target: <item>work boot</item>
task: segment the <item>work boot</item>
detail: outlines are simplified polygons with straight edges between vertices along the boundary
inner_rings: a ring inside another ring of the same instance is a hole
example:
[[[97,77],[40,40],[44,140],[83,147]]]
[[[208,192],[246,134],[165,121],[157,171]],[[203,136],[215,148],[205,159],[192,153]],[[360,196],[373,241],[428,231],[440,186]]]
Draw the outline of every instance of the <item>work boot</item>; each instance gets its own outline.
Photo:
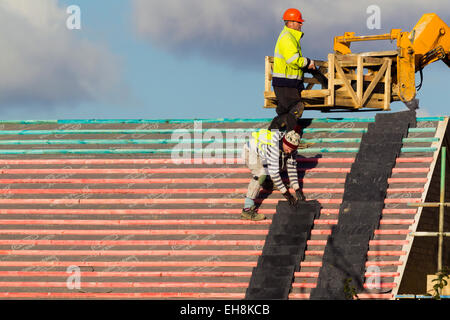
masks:
[[[245,208],[242,210],[241,217],[242,220],[247,220],[258,221],[263,220],[266,218],[265,215],[257,212],[259,210],[255,207],[257,206],[253,206],[249,208]]]

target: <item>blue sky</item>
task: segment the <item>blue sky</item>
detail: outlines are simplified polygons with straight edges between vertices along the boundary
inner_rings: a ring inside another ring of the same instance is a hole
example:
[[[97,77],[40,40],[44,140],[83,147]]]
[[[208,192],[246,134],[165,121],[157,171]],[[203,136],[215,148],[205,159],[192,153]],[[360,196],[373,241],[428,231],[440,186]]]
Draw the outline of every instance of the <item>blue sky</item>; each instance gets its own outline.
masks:
[[[306,21],[302,43],[304,54],[312,58],[324,59],[332,49],[332,38],[346,31],[354,31],[358,34],[376,34],[387,33],[393,28],[412,29],[423,12],[435,10],[446,22],[450,24],[450,9],[445,1],[431,1],[425,6],[419,1],[335,1],[319,0],[312,3],[327,3],[333,13],[333,5],[344,7],[341,18],[338,12],[325,23],[321,15],[327,15],[320,5],[314,6],[310,2],[282,0],[274,4],[265,0],[236,1],[232,0],[169,0],[165,1],[147,0],[14,0],[22,3],[21,10],[37,10],[27,5],[33,1],[43,3],[38,12],[58,11],[48,17],[49,27],[36,26],[38,32],[28,31],[29,39],[36,46],[28,46],[18,43],[16,47],[31,53],[18,56],[16,63],[24,68],[22,76],[17,75],[16,68],[3,66],[5,89],[0,89],[0,105],[3,110],[3,119],[71,119],[96,118],[100,119],[131,118],[159,119],[166,118],[248,118],[273,117],[274,110],[263,109],[263,93],[264,55],[272,55],[275,40],[283,25],[276,17],[288,6],[296,6],[302,10]],[[422,115],[448,115],[450,69],[441,61],[424,69],[424,84],[417,96],[420,101]],[[73,4],[81,8],[81,30],[69,30],[65,29],[66,7]],[[366,25],[368,15],[365,11],[369,4],[377,4],[381,9],[381,30],[369,30]],[[375,113],[325,113],[305,111],[304,117],[371,117]],[[13,30],[21,29],[17,21],[12,18],[4,23]],[[0,35],[0,44],[7,45],[15,38]],[[393,112],[406,109],[401,102],[391,104]],[[63,30],[53,30],[50,23],[61,23]],[[37,67],[31,78],[26,71]],[[399,11],[405,3],[409,3],[407,9]]]

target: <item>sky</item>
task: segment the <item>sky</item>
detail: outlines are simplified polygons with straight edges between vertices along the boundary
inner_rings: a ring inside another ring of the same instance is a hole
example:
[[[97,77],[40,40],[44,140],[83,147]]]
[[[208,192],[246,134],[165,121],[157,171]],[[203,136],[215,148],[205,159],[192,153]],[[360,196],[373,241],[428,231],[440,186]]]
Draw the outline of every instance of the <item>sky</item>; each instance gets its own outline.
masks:
[[[264,73],[264,56],[273,54],[275,42],[283,26],[282,13],[290,7],[301,9],[305,21],[303,28],[302,49],[304,56],[314,59],[324,60],[333,49],[333,38],[346,32],[354,32],[358,35],[385,34],[395,27],[409,32],[424,13],[434,12],[450,25],[450,7],[447,0],[317,0],[303,1],[281,0],[29,0],[0,0],[0,97],[1,119],[171,119],[212,118],[269,118],[275,115],[274,109],[263,109]],[[450,87],[450,70],[443,62],[439,61],[424,68],[424,83],[417,97],[420,101],[419,116],[449,115]],[[375,112],[353,113],[324,113],[307,110],[302,117],[373,117]],[[393,49],[396,45],[387,41],[351,45],[355,52]],[[75,4],[80,10],[80,29],[68,28],[67,22],[73,22],[74,12],[66,10]],[[369,9],[374,6],[379,9],[379,25],[369,25],[374,12]],[[395,102],[390,105],[393,112],[407,110],[402,102]]]

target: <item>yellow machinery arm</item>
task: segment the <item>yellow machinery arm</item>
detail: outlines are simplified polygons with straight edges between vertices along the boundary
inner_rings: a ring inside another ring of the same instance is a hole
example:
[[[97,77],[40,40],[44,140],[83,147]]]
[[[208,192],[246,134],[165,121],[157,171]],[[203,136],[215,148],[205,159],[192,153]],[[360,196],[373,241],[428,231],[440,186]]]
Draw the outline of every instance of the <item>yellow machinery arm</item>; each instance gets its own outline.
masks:
[[[429,13],[423,15],[411,32],[404,32],[400,29],[394,29],[388,34],[369,36],[355,36],[355,32],[347,32],[342,36],[335,37],[334,42],[334,49],[336,53],[344,55],[351,54],[350,46],[351,42],[361,41],[384,40],[396,40],[398,53],[396,61],[396,82],[398,85],[398,95],[403,102],[407,103],[414,99],[416,94],[415,79],[415,72],[420,71],[427,65],[441,59],[450,67],[450,29],[445,22],[438,17],[435,13]]]
[[[416,71],[433,62],[439,60],[443,60],[450,68],[450,28],[435,14],[424,14],[422,17],[410,33],[411,40],[413,45],[413,49],[415,54],[415,59]]]

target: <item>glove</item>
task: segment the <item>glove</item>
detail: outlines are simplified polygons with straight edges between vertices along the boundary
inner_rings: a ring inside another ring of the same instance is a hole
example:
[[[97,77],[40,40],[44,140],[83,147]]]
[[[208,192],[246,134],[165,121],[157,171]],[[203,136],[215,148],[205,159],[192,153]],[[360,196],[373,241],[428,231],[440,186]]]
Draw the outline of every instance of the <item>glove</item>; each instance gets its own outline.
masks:
[[[293,207],[297,207],[298,201],[298,200],[293,197],[289,191],[288,191],[284,193],[283,194],[283,195],[286,199],[288,201],[289,205]]]
[[[306,200],[306,198],[301,189],[298,189],[294,192],[296,192],[296,194],[298,201],[302,201],[302,202]]]

